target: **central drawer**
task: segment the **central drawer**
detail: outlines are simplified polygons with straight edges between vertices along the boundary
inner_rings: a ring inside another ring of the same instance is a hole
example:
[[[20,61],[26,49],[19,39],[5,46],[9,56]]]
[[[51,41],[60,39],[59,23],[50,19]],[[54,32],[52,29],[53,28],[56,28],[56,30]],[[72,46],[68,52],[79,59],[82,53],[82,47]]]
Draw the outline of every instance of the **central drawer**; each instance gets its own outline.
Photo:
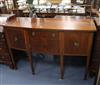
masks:
[[[53,54],[58,54],[59,52],[60,47],[59,46],[59,32],[51,31],[32,31],[31,34],[31,39],[30,37],[31,41],[32,51],[35,52],[39,52]]]
[[[64,54],[71,55],[79,55],[83,56],[81,55],[85,56],[89,54],[88,53],[90,46],[89,48],[90,44],[89,45],[90,41],[90,37],[92,36],[90,32],[79,32],[75,31],[77,32],[64,32]]]

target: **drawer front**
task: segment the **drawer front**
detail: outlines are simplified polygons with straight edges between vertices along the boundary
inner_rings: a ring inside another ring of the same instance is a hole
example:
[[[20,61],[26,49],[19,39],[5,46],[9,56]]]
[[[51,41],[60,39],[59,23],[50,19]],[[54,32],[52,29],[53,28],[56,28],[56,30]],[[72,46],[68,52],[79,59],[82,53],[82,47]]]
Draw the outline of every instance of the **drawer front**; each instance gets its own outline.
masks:
[[[7,28],[6,31],[8,42],[10,45],[10,47],[15,48],[21,49],[25,49],[26,48],[25,41],[24,30],[20,30],[12,28],[10,29],[11,28]]]
[[[87,55],[88,51],[88,50],[90,47],[89,42],[91,42],[90,39],[91,33],[79,32],[64,32],[64,54],[75,55],[84,55],[82,56]]]
[[[46,49],[44,47],[45,44],[43,43],[42,45],[42,41],[39,39],[40,40],[35,40],[32,36],[31,39],[32,37],[31,42],[32,52],[34,52],[38,53],[39,51],[39,53],[44,52],[46,52]]]
[[[47,50],[48,55],[49,54],[53,53],[54,54],[60,54],[60,47],[59,40],[47,40],[46,46]]]
[[[54,31],[32,31],[31,35],[35,40],[38,39],[36,40],[40,39],[44,39],[43,38],[45,39],[52,40],[58,40],[59,38],[59,33]],[[40,38],[40,36],[41,36],[41,37]]]
[[[53,54],[51,53],[55,54],[58,54],[59,52],[59,32],[49,31],[33,31],[31,34],[31,38],[30,38],[32,43],[31,44],[33,53],[34,52],[42,52]]]
[[[59,40],[59,33],[58,32],[50,31],[43,31],[45,32],[40,32],[40,35],[43,36],[39,38],[41,38],[44,39],[42,38],[49,40]]]

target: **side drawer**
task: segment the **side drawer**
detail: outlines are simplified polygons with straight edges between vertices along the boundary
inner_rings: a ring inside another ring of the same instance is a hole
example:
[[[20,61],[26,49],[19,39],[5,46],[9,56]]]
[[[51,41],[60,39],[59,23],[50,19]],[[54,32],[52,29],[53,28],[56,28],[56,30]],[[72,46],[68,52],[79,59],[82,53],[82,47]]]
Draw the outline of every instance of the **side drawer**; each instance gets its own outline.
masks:
[[[26,49],[25,36],[25,31],[21,29],[13,28],[5,28],[5,30],[8,42],[11,48],[24,49]]]
[[[87,55],[89,50],[91,46],[90,44],[91,42],[92,37],[92,33],[88,32],[79,32],[75,31],[77,32],[64,32],[64,54],[75,55],[81,55],[86,56]]]

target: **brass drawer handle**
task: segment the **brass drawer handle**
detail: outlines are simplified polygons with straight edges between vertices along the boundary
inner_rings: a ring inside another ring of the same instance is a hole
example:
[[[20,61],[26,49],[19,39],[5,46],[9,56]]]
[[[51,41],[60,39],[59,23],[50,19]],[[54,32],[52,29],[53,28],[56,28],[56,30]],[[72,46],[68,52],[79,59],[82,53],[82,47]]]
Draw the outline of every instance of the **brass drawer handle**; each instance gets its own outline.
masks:
[[[19,39],[16,37],[15,36],[14,41],[17,41]]]
[[[55,33],[52,33],[52,37],[55,37],[56,36]]]
[[[32,32],[32,36],[35,36],[35,32]]]
[[[78,42],[74,42],[74,46],[77,47],[81,46],[80,45],[80,43]]]

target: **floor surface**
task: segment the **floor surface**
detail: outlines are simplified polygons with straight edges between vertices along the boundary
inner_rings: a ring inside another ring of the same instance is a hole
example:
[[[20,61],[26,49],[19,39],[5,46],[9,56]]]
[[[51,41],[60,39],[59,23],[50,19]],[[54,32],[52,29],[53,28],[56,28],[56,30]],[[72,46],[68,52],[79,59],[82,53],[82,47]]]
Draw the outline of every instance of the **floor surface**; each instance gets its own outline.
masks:
[[[44,61],[45,60],[38,62],[37,63],[35,69],[36,74],[34,75],[31,74],[31,71],[30,66],[28,62],[29,61],[24,60],[20,60],[18,63],[18,68],[17,70],[13,70],[8,67],[8,66],[1,64],[0,65],[0,85],[93,85],[94,79],[92,78],[87,79],[89,80],[83,80],[85,70],[85,66],[74,66],[66,65],[65,68],[65,73],[64,78],[62,81],[60,78],[60,72],[59,65],[55,63],[48,63],[48,60]]]

